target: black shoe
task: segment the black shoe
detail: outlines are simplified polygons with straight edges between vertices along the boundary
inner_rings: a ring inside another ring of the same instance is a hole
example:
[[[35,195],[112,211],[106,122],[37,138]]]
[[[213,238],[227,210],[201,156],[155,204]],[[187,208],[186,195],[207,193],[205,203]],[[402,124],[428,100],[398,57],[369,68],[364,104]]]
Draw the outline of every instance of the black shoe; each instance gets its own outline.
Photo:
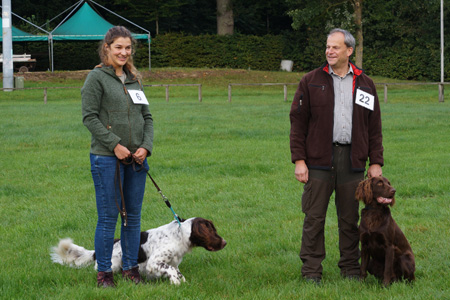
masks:
[[[321,277],[304,277],[305,281],[309,283],[314,283],[312,284],[320,285],[321,283]]]

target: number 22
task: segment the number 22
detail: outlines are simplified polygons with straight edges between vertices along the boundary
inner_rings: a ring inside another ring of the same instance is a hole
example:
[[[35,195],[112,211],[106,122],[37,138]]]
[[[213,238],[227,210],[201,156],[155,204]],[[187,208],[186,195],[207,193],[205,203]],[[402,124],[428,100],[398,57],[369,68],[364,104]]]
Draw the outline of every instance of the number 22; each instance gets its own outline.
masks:
[[[359,101],[367,105],[369,104],[370,98],[367,96],[365,96],[362,94],[361,93]]]

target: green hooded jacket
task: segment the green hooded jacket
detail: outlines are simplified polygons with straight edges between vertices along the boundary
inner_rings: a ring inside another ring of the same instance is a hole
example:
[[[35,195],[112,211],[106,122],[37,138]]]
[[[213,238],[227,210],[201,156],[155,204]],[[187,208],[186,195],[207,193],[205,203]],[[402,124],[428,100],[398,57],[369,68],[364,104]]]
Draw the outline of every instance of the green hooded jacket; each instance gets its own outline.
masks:
[[[128,90],[143,90],[139,80],[130,72],[125,67],[126,78],[124,84],[116,75],[113,66],[99,65],[89,73],[81,90],[82,102],[82,113],[83,123],[88,129],[92,135],[90,152],[95,155],[114,156],[114,149],[119,143],[128,148],[133,154],[139,148],[145,148],[148,152],[148,156],[152,154],[153,140],[153,120],[148,105],[134,104],[129,94]]]

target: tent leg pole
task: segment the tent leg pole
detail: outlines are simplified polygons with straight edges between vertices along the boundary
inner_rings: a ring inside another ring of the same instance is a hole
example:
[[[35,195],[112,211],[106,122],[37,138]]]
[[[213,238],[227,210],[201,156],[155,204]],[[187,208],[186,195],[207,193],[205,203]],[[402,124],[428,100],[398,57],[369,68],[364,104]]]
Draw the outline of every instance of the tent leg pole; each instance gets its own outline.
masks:
[[[150,33],[148,36],[148,40],[149,46],[148,45],[149,49],[149,71],[151,71],[151,44]]]
[[[54,51],[53,44],[53,40],[51,40],[51,71],[53,74],[54,70]]]

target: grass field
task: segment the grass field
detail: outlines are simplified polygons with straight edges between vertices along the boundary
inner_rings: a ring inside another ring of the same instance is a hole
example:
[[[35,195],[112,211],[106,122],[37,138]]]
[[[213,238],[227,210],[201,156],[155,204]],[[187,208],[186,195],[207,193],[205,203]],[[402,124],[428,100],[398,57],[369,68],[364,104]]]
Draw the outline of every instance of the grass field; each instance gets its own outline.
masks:
[[[164,88],[147,88],[146,92],[154,118],[155,130],[154,152],[149,161],[151,173],[179,215],[185,218],[199,216],[213,220],[219,233],[229,242],[224,250],[213,253],[198,248],[185,257],[180,269],[188,281],[180,286],[172,286],[165,280],[138,286],[123,281],[117,275],[118,288],[106,290],[96,288],[94,268],[74,269],[51,263],[48,250],[61,238],[70,237],[78,244],[93,250],[96,213],[94,193],[89,164],[89,149],[90,135],[81,122],[80,94],[78,89],[49,90],[48,103],[43,105],[43,90],[0,92],[0,131],[2,140],[0,166],[0,242],[0,299],[450,299],[450,203],[450,138],[450,97],[438,104],[437,87],[414,86],[389,88],[389,102],[381,103],[385,153],[384,174],[397,189],[397,202],[391,213],[410,241],[416,257],[416,281],[412,286],[401,282],[384,289],[371,275],[364,283],[341,279],[338,267],[337,225],[334,205],[329,206],[326,227],[326,243],[327,257],[324,263],[323,284],[319,287],[303,282],[300,275],[301,261],[298,257],[303,217],[300,200],[302,185],[295,180],[289,152],[289,117],[290,101],[284,103],[282,87],[241,87],[233,89],[233,102],[227,103],[227,84],[231,82],[297,82],[302,75],[293,73],[244,71],[192,77],[187,69],[188,76],[157,79],[146,79],[145,83],[203,83],[203,102],[198,103],[196,87],[170,88],[170,102],[165,101]],[[171,222],[173,216],[149,181],[144,200],[142,228],[147,229]],[[65,80],[54,79],[46,82],[26,81],[26,86],[65,86]],[[71,86],[81,86],[83,81],[67,80]],[[289,99],[293,97],[295,86],[290,86]],[[388,79],[375,77],[377,82],[384,82]]]

